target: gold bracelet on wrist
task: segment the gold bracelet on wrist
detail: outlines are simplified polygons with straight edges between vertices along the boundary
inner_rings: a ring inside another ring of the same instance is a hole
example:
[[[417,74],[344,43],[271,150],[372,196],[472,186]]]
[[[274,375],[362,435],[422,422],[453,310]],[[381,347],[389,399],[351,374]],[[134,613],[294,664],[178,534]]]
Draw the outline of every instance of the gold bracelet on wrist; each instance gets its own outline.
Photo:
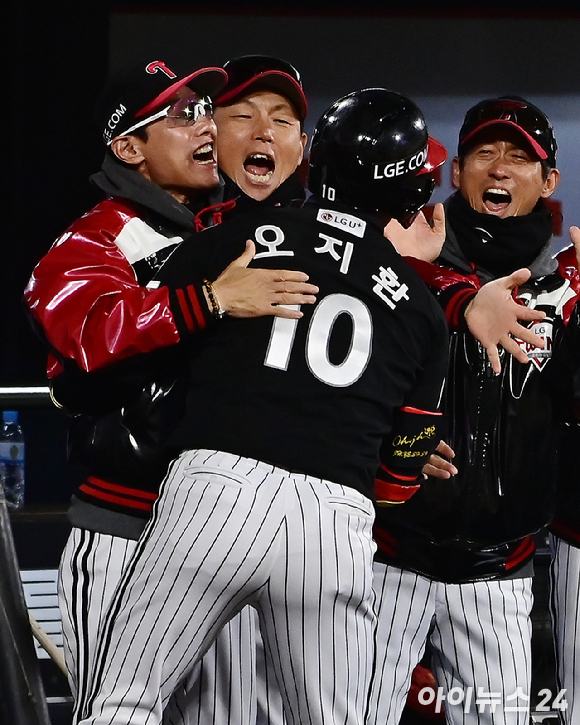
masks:
[[[210,302],[212,314],[218,319],[222,319],[226,314],[225,310],[221,307],[220,303],[212,283],[208,280],[206,278],[203,282],[203,286],[206,292]]]

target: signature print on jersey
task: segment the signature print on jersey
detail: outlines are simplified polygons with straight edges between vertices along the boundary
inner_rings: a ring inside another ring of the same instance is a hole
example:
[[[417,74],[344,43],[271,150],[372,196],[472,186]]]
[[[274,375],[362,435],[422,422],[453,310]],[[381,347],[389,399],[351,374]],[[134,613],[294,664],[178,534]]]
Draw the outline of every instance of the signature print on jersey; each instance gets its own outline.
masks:
[[[393,455],[396,458],[423,458],[427,456],[427,451],[417,450],[413,450],[416,443],[426,440],[432,440],[436,434],[436,429],[434,425],[423,427],[417,434],[407,434],[395,436],[393,443],[394,448]]]

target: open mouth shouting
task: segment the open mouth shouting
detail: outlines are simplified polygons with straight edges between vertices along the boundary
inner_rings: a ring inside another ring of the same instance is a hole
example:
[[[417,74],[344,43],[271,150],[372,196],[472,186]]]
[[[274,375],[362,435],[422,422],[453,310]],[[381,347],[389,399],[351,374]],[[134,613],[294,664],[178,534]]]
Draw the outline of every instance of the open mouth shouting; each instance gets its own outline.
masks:
[[[208,142],[196,150],[192,155],[194,160],[200,163],[205,164],[215,162],[214,144]]]
[[[507,209],[512,200],[512,196],[507,190],[498,188],[490,188],[485,191],[482,197],[483,205],[487,212],[491,214],[500,214]]]
[[[271,156],[261,153],[253,153],[248,156],[244,162],[244,169],[254,182],[259,183],[267,183],[273,174],[275,169],[275,161]]]

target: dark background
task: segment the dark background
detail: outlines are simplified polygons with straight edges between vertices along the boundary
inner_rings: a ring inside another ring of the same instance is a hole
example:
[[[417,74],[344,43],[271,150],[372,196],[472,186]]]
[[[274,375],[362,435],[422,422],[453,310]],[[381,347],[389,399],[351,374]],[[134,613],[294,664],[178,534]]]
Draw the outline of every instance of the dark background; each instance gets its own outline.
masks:
[[[21,0],[4,11],[3,24],[7,50],[3,76],[9,97],[3,102],[8,126],[2,144],[7,163],[4,167],[3,259],[1,283],[0,356],[0,386],[45,385],[45,349],[31,330],[22,309],[21,294],[36,262],[71,222],[100,199],[87,177],[99,168],[104,151],[92,120],[93,99],[109,71],[128,62],[134,52],[149,48],[193,64],[221,64],[230,56],[258,51],[288,58],[300,68],[311,106],[310,123],[338,96],[364,86],[386,85],[414,97],[479,96],[515,90],[529,97],[555,95],[563,99],[579,95],[580,61],[577,45],[580,27],[580,11],[570,2],[483,2],[337,2],[214,3],[209,9],[206,3],[106,2],[92,0],[39,4],[30,0]],[[52,408],[21,410],[27,441],[28,503],[67,501],[76,475],[65,469],[65,419]]]
[[[205,65],[222,63],[229,57],[245,53],[265,53],[288,58],[300,68],[311,106],[310,125],[334,98],[366,85],[386,85],[410,96],[434,99],[443,107],[452,99],[512,93],[557,100],[549,107],[561,110],[571,142],[560,166],[568,165],[567,182],[575,193],[578,186],[575,146],[580,120],[571,109],[580,108],[580,12],[577,2],[528,0],[524,2],[494,1],[368,2],[235,2],[191,3],[73,1],[40,4],[35,0],[20,0],[3,9],[2,25],[5,54],[3,73],[5,132],[3,138],[3,250],[0,280],[0,387],[45,385],[46,350],[32,332],[22,309],[21,294],[34,266],[68,224],[99,200],[87,177],[99,168],[104,150],[92,121],[93,98],[109,71],[127,63],[133,53],[146,48]],[[55,568],[69,528],[63,511],[82,472],[66,467],[66,418],[50,405],[19,407],[27,445],[27,486],[25,510],[11,518],[21,568]],[[534,675],[536,686],[552,687],[553,664],[546,611],[547,553],[541,536],[534,614]],[[441,130],[445,144],[455,143],[461,112],[451,103],[448,110],[456,126]],[[66,688],[54,673],[44,678],[48,693]],[[66,708],[58,722],[69,722]]]

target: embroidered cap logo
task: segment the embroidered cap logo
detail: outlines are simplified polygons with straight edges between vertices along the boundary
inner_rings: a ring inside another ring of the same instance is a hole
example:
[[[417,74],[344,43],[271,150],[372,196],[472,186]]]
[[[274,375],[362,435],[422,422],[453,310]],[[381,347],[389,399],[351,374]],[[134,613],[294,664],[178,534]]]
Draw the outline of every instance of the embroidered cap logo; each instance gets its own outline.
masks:
[[[146,72],[150,74],[154,74],[160,71],[164,73],[168,78],[172,79],[177,78],[177,75],[166,66],[166,64],[161,61],[156,61],[149,63],[146,67]]]

